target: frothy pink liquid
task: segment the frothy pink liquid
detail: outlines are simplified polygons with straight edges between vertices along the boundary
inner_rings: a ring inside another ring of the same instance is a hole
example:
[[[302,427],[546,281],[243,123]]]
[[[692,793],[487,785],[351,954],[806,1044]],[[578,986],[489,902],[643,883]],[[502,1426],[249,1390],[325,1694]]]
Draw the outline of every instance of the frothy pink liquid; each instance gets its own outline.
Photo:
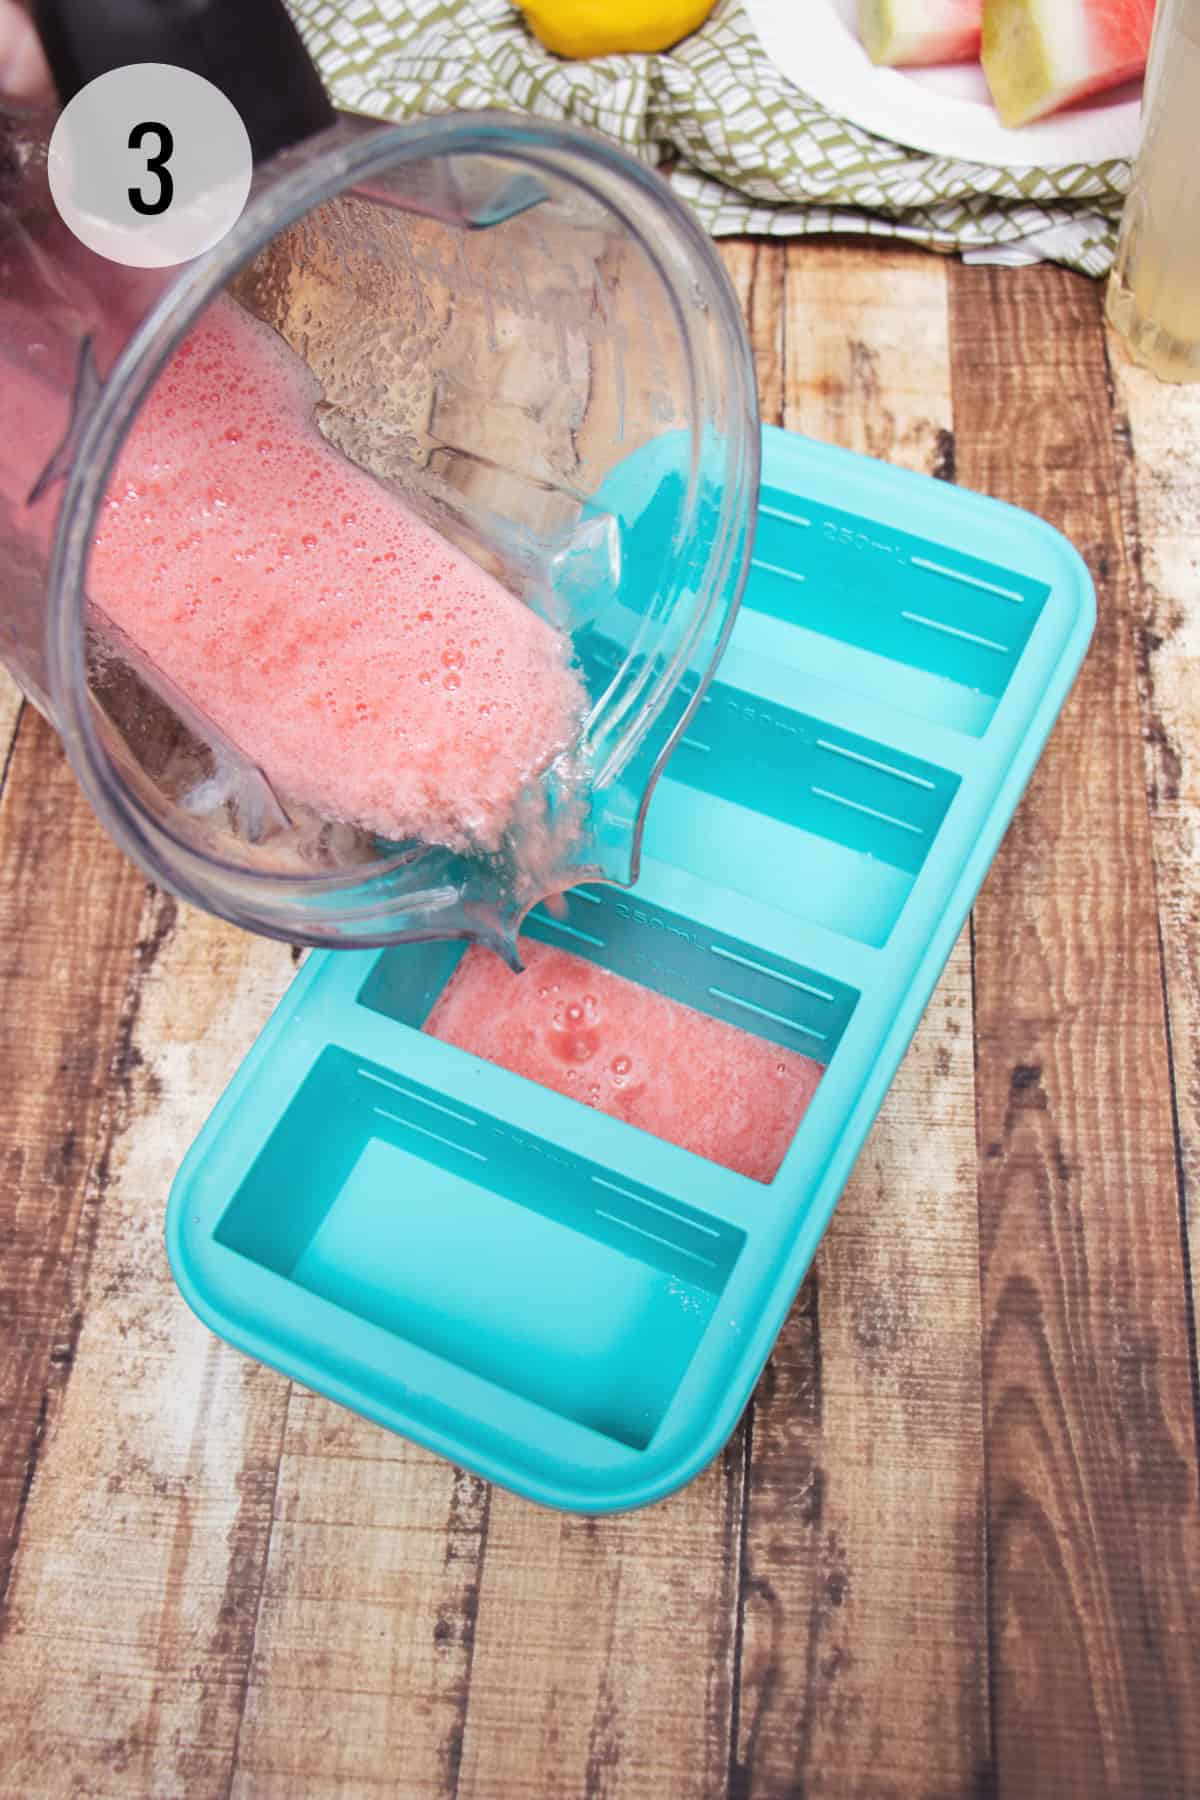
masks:
[[[519,941],[525,972],[515,975],[488,951],[474,947],[466,953],[423,1027],[432,1035],[761,1182],[772,1181],[820,1079],[821,1067],[815,1062],[614,975],[582,959],[524,937]]]
[[[514,819],[520,794],[577,737],[584,699],[566,639],[322,439],[310,421],[317,390],[308,370],[271,331],[224,300],[213,307],[173,358],[147,399],[120,459],[94,546],[88,582],[91,599],[267,777],[279,795],[392,839],[418,838],[462,850],[495,850]]]

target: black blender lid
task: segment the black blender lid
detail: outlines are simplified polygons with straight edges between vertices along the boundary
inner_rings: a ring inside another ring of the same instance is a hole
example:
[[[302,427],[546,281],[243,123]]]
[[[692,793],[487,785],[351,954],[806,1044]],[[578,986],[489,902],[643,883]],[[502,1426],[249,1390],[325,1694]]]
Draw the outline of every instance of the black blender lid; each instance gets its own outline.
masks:
[[[33,14],[62,105],[98,76],[129,64],[160,61],[190,70],[212,81],[235,106],[245,124],[256,163],[332,124],[333,110],[314,66],[282,0],[34,0]]]

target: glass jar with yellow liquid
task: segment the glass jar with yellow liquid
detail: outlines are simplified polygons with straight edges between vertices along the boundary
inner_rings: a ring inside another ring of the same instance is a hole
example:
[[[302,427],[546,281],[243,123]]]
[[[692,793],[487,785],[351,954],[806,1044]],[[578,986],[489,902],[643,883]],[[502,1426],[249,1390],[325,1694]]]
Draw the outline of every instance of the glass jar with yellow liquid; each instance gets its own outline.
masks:
[[[1200,382],[1200,0],[1159,0],[1145,86],[1143,135],[1131,189],[1123,217],[1115,267],[1107,290],[1108,321],[1126,338],[1134,358],[1167,382]]]

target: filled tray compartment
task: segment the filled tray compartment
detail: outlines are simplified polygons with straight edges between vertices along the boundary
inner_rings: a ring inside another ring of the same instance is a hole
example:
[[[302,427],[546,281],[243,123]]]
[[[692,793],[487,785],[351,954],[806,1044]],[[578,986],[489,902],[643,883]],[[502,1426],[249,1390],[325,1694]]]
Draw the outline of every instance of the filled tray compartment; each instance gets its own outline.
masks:
[[[618,890],[583,886],[562,897],[561,912],[540,905],[526,917],[523,934],[562,949],[679,1002],[828,1065],[851,1018],[859,994],[849,985],[665,908]],[[380,954],[359,992],[359,1003],[412,1028],[423,1025],[464,951],[463,944],[409,945]]]
[[[359,1004],[409,1030],[425,1029],[475,1065],[483,1060],[515,1074],[531,1107],[549,1092],[615,1120],[619,1129],[676,1145],[720,1171],[762,1185],[775,1181],[854,1013],[859,993],[846,982],[715,929],[707,922],[613,890],[582,887],[527,916],[520,942],[528,973],[513,975],[487,954],[444,945],[382,952],[358,992]]]

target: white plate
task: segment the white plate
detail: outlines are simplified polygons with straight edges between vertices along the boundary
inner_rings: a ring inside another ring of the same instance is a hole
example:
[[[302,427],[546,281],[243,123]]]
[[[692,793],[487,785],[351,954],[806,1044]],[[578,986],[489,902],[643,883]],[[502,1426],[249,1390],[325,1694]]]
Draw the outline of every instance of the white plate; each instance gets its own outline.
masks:
[[[975,63],[900,71],[873,65],[855,31],[856,0],[742,0],[769,58],[802,90],[832,112],[873,133],[923,151],[993,165],[1057,165],[1134,156],[1139,140],[1141,82],[1128,84],[1060,114],[1015,130],[1004,127],[994,111],[981,67]]]

